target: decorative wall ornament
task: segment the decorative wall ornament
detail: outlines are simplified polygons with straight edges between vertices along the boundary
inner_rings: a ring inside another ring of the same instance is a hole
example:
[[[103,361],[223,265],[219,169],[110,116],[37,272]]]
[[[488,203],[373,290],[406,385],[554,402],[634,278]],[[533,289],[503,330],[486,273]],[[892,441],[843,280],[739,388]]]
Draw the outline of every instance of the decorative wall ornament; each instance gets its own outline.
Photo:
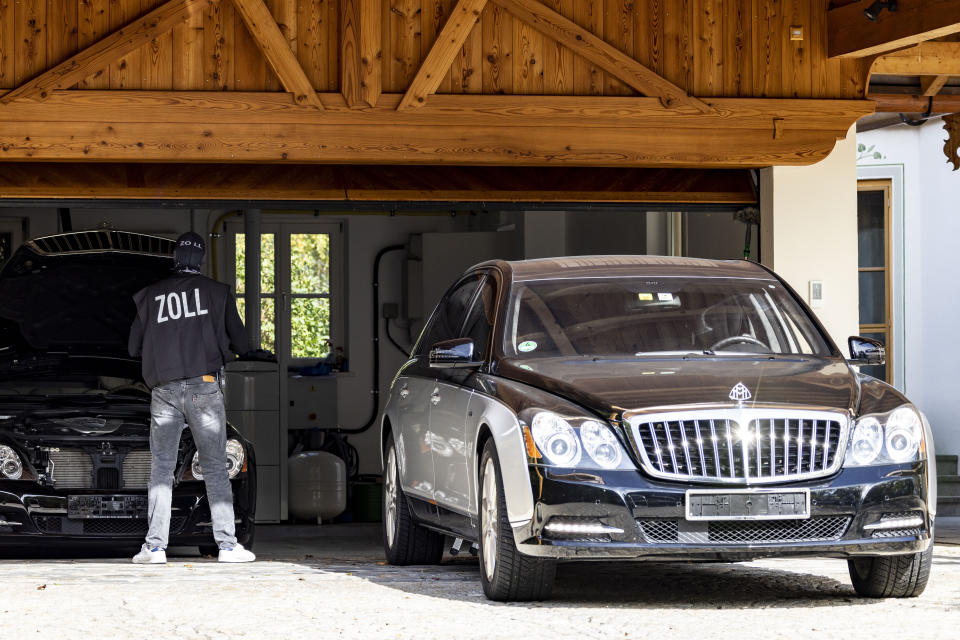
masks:
[[[960,149],[960,114],[951,114],[942,117],[944,130],[948,133],[948,137],[945,141],[943,151],[947,157],[947,161],[951,163],[954,171],[960,169],[960,152],[957,151]]]

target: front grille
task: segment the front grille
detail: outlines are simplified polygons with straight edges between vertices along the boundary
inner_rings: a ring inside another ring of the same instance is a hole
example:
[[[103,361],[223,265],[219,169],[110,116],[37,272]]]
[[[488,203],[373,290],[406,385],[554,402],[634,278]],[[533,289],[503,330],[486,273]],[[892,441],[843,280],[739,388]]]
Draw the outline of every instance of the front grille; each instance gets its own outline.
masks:
[[[123,487],[126,489],[144,489],[148,487],[152,465],[152,456],[148,449],[130,451],[123,460]]]
[[[851,518],[847,516],[826,516],[800,520],[730,521],[692,522],[671,519],[638,519],[637,523],[646,542],[673,544],[772,544],[829,541],[840,540],[848,528]]]
[[[802,410],[764,409],[716,409],[711,411],[640,414],[627,417],[635,450],[645,470],[655,477],[685,481],[744,484],[759,484],[821,477],[835,472],[841,463],[849,429],[849,418],[844,414]]]
[[[143,518],[111,518],[89,519],[71,519],[61,516],[35,516],[34,521],[38,529],[43,533],[79,536],[141,536],[146,534],[148,526],[147,520]],[[171,518],[170,534],[180,533],[186,524],[187,518],[183,516],[175,516]]]
[[[71,489],[101,489],[110,491],[124,489],[132,490],[147,489],[151,470],[151,455],[149,449],[139,449],[127,452],[121,459],[122,473],[115,467],[100,467],[95,474],[91,455],[82,449],[61,449],[57,451],[49,451],[49,457],[54,466],[52,475],[56,488]]]
[[[88,489],[93,488],[93,466],[91,456],[84,451],[77,449],[61,449],[57,451],[49,451],[49,458],[53,465],[53,471],[52,476],[57,488],[78,489]]]

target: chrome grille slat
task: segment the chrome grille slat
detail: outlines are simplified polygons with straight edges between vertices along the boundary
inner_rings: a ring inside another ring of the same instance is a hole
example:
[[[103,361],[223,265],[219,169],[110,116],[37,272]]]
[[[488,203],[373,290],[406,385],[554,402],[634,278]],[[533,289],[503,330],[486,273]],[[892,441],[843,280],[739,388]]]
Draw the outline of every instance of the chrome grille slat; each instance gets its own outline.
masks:
[[[851,420],[848,413],[839,411],[756,407],[746,408],[719,407],[715,409],[684,410],[627,414],[631,441],[645,471],[658,478],[729,484],[759,484],[789,481],[830,475],[839,469],[849,435]],[[703,443],[706,424],[710,425],[712,452]],[[661,455],[663,443],[670,449],[670,456]],[[682,456],[676,452],[677,445],[684,448]],[[697,449],[691,453],[692,441],[696,441]]]

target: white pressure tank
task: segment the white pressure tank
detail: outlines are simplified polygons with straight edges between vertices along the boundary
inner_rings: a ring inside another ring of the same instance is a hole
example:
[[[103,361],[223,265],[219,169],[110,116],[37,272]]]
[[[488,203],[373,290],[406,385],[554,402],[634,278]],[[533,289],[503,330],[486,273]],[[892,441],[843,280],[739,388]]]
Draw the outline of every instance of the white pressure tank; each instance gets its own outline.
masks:
[[[303,451],[290,457],[288,463],[288,505],[290,515],[300,520],[329,520],[339,515],[345,510],[347,494],[347,481],[346,466],[342,459],[331,453],[320,451]]]

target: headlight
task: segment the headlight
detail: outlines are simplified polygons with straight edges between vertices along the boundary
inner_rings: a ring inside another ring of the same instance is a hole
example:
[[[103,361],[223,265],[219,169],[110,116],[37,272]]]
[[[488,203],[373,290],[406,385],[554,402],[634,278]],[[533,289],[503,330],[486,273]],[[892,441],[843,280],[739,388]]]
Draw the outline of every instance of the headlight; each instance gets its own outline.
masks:
[[[242,445],[237,439],[229,439],[226,445],[226,466],[229,479],[234,479],[242,470],[244,465],[245,453]],[[195,480],[203,480],[203,475],[199,460],[199,453],[195,452],[191,465],[191,472]]]
[[[622,447],[611,427],[597,420],[589,418],[566,418],[550,411],[536,411],[530,421],[531,433],[536,447],[543,456],[546,462],[555,466],[613,469],[618,468],[633,468],[630,464],[624,467],[625,459]],[[585,459],[583,451],[588,455]]]
[[[868,415],[857,420],[846,456],[845,464],[849,466],[863,466],[890,463],[904,463],[919,459],[924,449],[923,430],[921,418],[916,409],[910,405],[904,405],[888,413]]]
[[[0,445],[0,472],[5,478],[15,480],[20,479],[23,475],[23,464],[19,456],[11,447],[4,445]]]
[[[557,414],[550,412],[540,412],[535,415],[532,421],[531,429],[534,440],[542,454],[554,465],[568,467],[576,465],[581,457],[581,453],[579,441],[571,425]]]

